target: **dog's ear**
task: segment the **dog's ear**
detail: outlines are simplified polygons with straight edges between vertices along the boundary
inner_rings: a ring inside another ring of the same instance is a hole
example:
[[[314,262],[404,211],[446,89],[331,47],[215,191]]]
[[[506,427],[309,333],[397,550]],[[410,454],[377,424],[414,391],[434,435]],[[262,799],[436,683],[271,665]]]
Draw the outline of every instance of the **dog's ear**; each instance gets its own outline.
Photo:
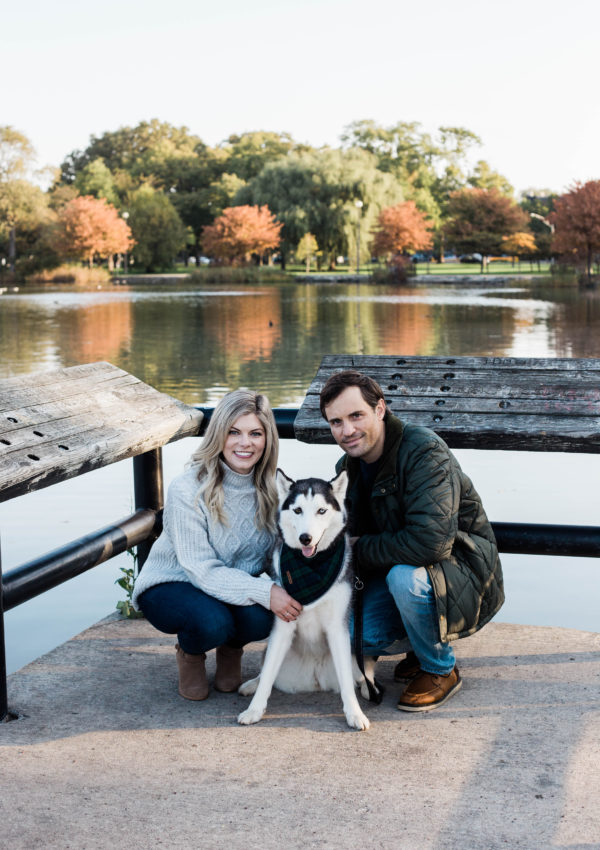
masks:
[[[341,506],[343,506],[346,495],[348,484],[348,475],[346,470],[342,470],[338,475],[329,482],[332,488],[335,497]]]
[[[284,502],[288,495],[293,482],[279,467],[276,472],[276,482],[280,503]]]

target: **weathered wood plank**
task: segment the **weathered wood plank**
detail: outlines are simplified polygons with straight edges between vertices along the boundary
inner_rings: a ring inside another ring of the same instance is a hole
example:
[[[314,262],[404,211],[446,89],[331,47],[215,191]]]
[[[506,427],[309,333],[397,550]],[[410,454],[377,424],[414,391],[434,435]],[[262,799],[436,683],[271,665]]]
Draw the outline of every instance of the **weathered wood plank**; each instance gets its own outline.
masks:
[[[537,360],[525,358],[447,358],[337,355],[328,355],[323,360],[294,424],[296,437],[305,442],[333,443],[329,429],[319,412],[319,393],[328,376],[341,369],[356,368],[375,378],[384,389],[387,403],[394,414],[410,422],[432,428],[454,448],[463,447],[539,451],[600,452],[600,360],[582,359]]]
[[[578,415],[583,416],[600,415],[600,408],[598,402],[584,398],[575,403],[569,399],[523,398],[507,396],[488,397],[468,396],[458,397],[454,395],[434,396],[423,393],[419,395],[397,394],[386,393],[386,400],[391,407],[407,412],[426,412],[437,408],[439,413],[484,413],[488,415],[507,415],[520,414],[566,416]],[[319,410],[319,394],[309,393],[303,405],[306,410]]]
[[[522,358],[500,357],[461,357],[419,356],[361,355],[324,355],[320,368],[331,368],[335,369],[352,368],[364,371],[370,368],[390,367],[392,365],[420,368],[424,366],[431,368],[438,367],[455,366],[460,368],[487,369],[491,367],[501,369],[516,369],[520,371],[524,369],[562,371],[579,371],[587,369],[600,373],[600,358]]]
[[[149,386],[109,363],[94,363],[37,375],[22,376],[0,381],[0,501],[43,487],[161,446],[168,442],[198,433],[203,417],[201,412]]]

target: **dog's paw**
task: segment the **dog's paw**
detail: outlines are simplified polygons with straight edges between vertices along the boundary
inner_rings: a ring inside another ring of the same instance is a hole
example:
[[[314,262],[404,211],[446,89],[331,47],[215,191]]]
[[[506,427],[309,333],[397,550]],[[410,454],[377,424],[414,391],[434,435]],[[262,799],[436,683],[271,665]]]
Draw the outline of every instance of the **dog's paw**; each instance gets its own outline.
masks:
[[[260,721],[263,715],[264,711],[254,708],[253,709],[251,705],[248,709],[238,715],[237,720],[241,725],[251,725],[256,723]]]
[[[370,728],[370,722],[364,713],[360,711],[348,711],[345,716],[348,724],[350,727],[364,732]]]
[[[244,696],[250,696],[254,694],[258,686],[260,676],[258,676],[241,684],[238,689],[238,693]]]

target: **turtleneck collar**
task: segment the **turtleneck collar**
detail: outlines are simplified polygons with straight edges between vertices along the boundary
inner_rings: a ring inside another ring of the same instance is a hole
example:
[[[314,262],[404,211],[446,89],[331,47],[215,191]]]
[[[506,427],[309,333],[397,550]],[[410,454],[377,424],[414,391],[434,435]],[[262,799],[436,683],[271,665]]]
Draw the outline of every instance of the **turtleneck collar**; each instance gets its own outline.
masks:
[[[224,483],[240,488],[242,488],[254,485],[254,469],[245,474],[238,473],[233,470],[220,458],[219,462],[223,472],[223,479]]]

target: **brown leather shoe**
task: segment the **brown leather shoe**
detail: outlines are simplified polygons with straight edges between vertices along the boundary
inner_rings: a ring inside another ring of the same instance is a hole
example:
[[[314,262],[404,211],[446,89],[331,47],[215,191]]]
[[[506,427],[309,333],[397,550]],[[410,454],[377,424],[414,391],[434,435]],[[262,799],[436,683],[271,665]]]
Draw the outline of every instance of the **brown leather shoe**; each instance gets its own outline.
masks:
[[[401,695],[397,706],[400,710],[414,712],[431,710],[441,705],[460,689],[462,683],[457,666],[450,673],[445,675],[429,673],[422,671],[409,683]]]
[[[209,688],[206,673],[205,664],[206,654],[202,653],[198,655],[193,655],[185,653],[177,643],[176,646],[176,652],[179,674],[179,682],[178,691],[181,696],[187,699],[198,701],[206,699],[209,693]]]
[[[214,682],[214,688],[218,691],[228,693],[236,691],[241,683],[241,660],[243,652],[243,648],[235,648],[224,645],[217,648],[216,653],[216,672]]]
[[[396,682],[410,680],[414,678],[421,670],[420,663],[416,655],[413,651],[409,651],[404,659],[397,664],[394,670],[394,679]]]

